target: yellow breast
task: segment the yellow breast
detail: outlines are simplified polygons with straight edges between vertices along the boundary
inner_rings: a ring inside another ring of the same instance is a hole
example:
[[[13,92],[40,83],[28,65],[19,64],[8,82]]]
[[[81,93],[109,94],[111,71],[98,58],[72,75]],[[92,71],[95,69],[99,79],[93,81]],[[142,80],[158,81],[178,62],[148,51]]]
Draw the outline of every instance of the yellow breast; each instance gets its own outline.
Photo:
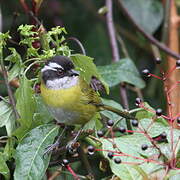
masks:
[[[84,124],[94,116],[94,114],[98,111],[97,107],[90,103],[91,102],[99,103],[100,99],[96,92],[95,92],[91,89],[87,83],[81,80],[76,85],[69,88],[63,89],[56,89],[58,90],[49,89],[43,84],[45,83],[41,83],[41,94],[44,101],[50,107],[51,111],[53,108],[55,113],[56,110],[56,115],[54,112],[54,114],[52,113],[57,121],[64,123],[71,124]],[[73,114],[77,114],[74,117]],[[59,114],[57,113],[58,111],[59,109]]]

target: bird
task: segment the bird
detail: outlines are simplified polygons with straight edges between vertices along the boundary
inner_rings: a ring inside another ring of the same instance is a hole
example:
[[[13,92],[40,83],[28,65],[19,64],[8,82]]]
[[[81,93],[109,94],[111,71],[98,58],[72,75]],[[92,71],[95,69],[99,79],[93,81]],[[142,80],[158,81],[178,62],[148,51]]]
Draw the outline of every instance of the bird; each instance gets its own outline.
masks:
[[[64,56],[55,56],[46,62],[45,66],[41,70],[42,77],[41,84],[41,95],[49,111],[57,122],[66,124],[67,125],[85,124],[87,122],[93,117],[98,110],[98,106],[101,102],[100,96],[84,79],[80,77],[80,72],[76,71],[73,62],[68,57]]]
[[[102,110],[108,110],[118,114],[123,117],[130,119],[135,118],[129,114],[129,112],[120,110],[104,104],[102,103],[100,95],[97,91],[104,88],[102,84],[96,77],[92,77],[90,84],[87,83],[77,70],[75,70],[75,66],[69,57],[57,55],[46,61],[45,66],[41,70],[41,84],[40,89],[42,98],[47,107],[49,111],[58,123],[62,123],[68,125],[74,125],[78,124],[83,125],[87,123],[96,113]]]
[[[102,110],[108,110],[118,114],[123,117],[130,119],[134,118],[128,113],[130,112],[120,110],[107,105],[104,105],[101,100],[98,90],[105,88],[102,83],[95,77],[92,78],[90,83],[86,82],[84,78],[81,76],[79,71],[77,71],[72,61],[69,57],[58,55],[56,55],[45,62],[44,66],[41,70],[41,82],[40,89],[42,98],[48,109],[51,114],[58,123],[65,124],[65,127],[69,126],[81,125],[82,128],[88,121],[92,119],[95,114]],[[46,152],[50,151],[58,146],[62,135],[60,135],[54,144],[51,145]],[[74,143],[81,132],[80,130],[72,143]],[[64,129],[61,134],[64,134],[65,128]]]

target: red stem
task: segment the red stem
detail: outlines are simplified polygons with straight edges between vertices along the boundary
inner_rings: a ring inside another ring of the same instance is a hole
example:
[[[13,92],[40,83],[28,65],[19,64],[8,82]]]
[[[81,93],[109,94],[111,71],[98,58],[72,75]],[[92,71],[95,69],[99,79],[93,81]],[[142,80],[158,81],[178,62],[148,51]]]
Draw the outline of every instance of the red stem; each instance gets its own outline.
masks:
[[[68,171],[72,174],[75,180],[80,180],[80,179],[75,173],[70,166],[71,165],[67,165],[66,167]]]

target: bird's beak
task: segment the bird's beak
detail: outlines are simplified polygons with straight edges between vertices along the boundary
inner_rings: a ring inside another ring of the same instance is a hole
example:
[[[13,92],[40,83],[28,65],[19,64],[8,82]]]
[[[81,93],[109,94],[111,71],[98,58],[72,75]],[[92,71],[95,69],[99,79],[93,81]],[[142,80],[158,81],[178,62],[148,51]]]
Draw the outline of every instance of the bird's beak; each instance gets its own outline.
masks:
[[[66,75],[71,76],[79,76],[79,72],[74,70],[70,70],[66,73],[69,73]]]

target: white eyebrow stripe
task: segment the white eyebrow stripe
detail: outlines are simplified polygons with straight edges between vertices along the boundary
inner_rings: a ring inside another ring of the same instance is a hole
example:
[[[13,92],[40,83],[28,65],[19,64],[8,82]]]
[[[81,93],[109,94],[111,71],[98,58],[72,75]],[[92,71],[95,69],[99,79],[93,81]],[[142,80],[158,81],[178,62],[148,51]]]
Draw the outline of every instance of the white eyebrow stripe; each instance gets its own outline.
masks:
[[[55,69],[49,66],[45,65],[44,68],[42,68],[41,72],[43,72],[47,70],[50,70],[57,71],[57,69]]]
[[[49,66],[52,68],[59,68],[63,70],[65,69],[60,65],[59,64],[50,62],[48,65]]]

